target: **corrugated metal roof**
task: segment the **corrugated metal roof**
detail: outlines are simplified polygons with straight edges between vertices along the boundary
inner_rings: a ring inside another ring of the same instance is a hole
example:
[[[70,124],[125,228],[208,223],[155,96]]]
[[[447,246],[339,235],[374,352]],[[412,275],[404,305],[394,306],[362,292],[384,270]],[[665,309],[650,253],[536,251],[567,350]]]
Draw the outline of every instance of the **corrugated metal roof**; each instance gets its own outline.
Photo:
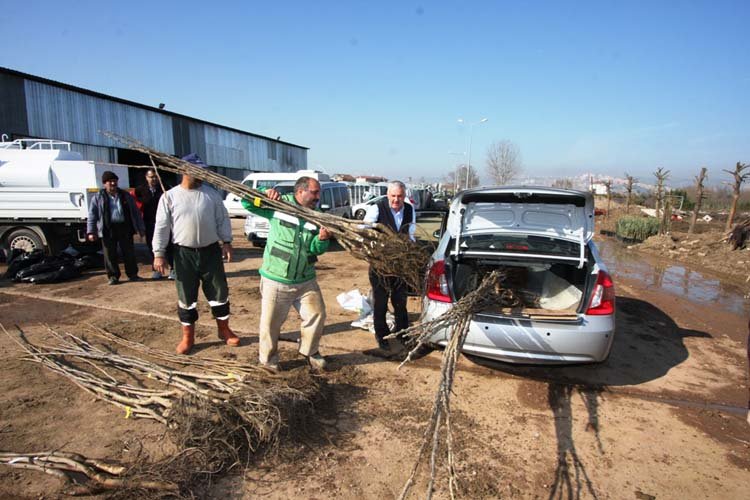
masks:
[[[0,67],[0,73],[4,73],[21,77],[31,82],[36,82],[54,87],[71,91],[114,102],[136,107],[145,110],[163,115],[191,120],[238,133],[252,136],[290,146],[307,150],[309,148],[273,138],[241,130],[173,112],[135,102],[101,93],[44,78],[3,67]]]

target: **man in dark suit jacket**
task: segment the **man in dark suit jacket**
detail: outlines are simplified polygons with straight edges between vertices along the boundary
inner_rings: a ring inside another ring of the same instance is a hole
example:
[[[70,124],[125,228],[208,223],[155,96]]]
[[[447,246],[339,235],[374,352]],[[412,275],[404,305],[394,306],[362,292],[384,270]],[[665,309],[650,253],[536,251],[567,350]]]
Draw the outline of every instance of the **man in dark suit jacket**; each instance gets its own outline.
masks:
[[[146,240],[152,262],[154,257],[152,245],[157,210],[159,201],[163,193],[158,177],[154,169],[148,169],[146,172],[146,183],[135,188],[135,197],[141,209],[146,230]],[[173,264],[172,255],[172,246],[171,242],[167,249],[167,259],[171,269]],[[163,275],[158,271],[154,270],[152,277],[154,279],[161,279]]]

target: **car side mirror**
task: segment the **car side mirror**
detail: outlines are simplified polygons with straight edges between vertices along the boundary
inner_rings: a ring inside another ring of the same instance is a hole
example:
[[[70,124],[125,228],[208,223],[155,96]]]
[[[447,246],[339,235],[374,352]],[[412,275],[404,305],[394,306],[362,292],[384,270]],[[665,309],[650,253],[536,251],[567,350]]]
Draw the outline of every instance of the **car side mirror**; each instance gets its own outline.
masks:
[[[441,237],[441,230],[437,229],[439,230],[435,230],[432,234],[433,238],[438,239]]]

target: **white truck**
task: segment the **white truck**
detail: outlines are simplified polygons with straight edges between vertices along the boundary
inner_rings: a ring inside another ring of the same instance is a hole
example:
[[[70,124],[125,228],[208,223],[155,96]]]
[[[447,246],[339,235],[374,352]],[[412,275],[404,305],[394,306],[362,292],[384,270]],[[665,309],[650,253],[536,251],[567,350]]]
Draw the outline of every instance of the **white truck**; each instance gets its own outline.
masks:
[[[56,253],[69,245],[85,241],[88,210],[91,196],[98,191],[102,173],[107,170],[113,171],[119,178],[119,187],[129,189],[128,166],[84,161],[78,152],[71,151],[70,143],[43,139],[18,139],[11,142],[0,141],[0,245],[7,251],[14,248],[30,251],[43,248],[49,253]]]

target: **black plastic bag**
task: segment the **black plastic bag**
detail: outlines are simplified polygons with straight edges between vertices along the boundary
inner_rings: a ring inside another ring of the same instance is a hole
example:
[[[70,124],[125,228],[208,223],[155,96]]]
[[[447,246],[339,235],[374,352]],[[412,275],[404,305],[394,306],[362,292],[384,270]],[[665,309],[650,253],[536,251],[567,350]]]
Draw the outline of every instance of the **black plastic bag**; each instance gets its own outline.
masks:
[[[58,270],[37,274],[30,276],[28,280],[30,283],[37,284],[54,283],[71,279],[80,275],[81,274],[80,269],[76,267],[74,263],[71,262],[62,266]]]
[[[73,259],[64,253],[59,256],[55,257],[45,257],[39,262],[18,271],[15,276],[12,277],[13,281],[28,281],[27,278],[33,275],[59,270],[64,265],[71,263]]]
[[[11,252],[12,258],[9,260],[8,267],[4,275],[5,278],[13,278],[19,271],[39,262],[44,258],[44,252],[41,250],[35,250],[29,253],[25,253],[21,251],[22,253],[12,256],[15,250]]]

